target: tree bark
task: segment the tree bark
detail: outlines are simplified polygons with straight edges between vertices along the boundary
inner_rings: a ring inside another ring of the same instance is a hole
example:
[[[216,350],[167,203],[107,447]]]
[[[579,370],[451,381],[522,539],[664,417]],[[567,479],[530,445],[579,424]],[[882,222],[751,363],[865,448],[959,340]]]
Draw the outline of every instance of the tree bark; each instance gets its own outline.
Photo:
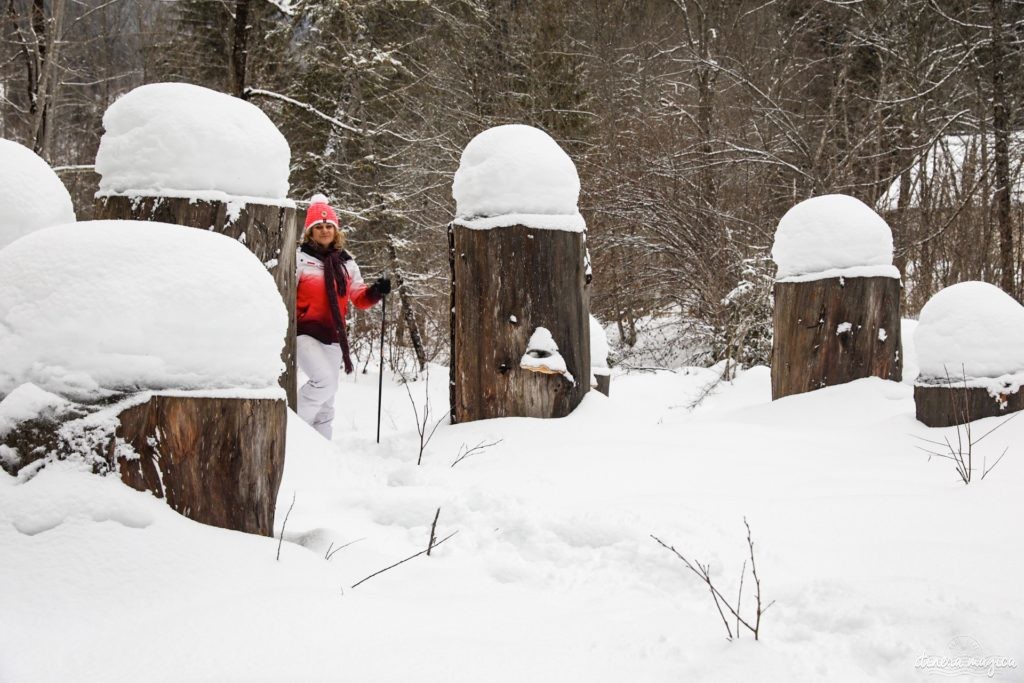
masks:
[[[914,394],[917,420],[930,427],[948,427],[988,417],[1002,416],[1018,411],[1024,410],[1024,392],[1019,391],[994,397],[984,388],[972,388],[952,386],[933,386],[915,385]]]
[[[236,0],[235,6],[231,55],[231,90],[233,95],[243,99],[246,87],[246,71],[248,51],[247,45],[249,32],[248,20],[249,14],[249,0]]]
[[[567,416],[580,402],[590,386],[589,314],[584,301],[585,278],[583,233],[528,228],[520,225],[489,230],[475,230],[456,225],[451,228],[452,306],[452,422],[511,416],[550,418]],[[549,329],[574,383],[559,374],[544,374],[519,367],[530,338],[538,326]]]
[[[885,277],[865,278],[834,278],[803,282],[777,282],[774,286],[775,307],[772,358],[772,394],[775,399],[872,376],[899,382],[902,377],[900,298],[901,290],[900,279]]]
[[[1013,258],[1013,229],[1011,213],[1009,147],[1010,129],[1010,114],[1005,82],[1005,42],[1002,0],[991,0],[992,82],[992,104],[996,190],[994,200],[996,211],[999,237],[1000,271],[1000,285],[1003,290],[1016,297],[1016,265]]]
[[[287,412],[284,401],[268,399],[237,399],[155,395],[147,402],[127,409],[119,415],[120,425],[116,434],[134,449],[139,457],[131,460],[121,457],[118,462],[121,478],[128,486],[164,498],[174,510],[198,522],[242,532],[273,536],[274,513],[284,465]]]
[[[397,251],[393,241],[389,236],[387,243],[387,248],[393,280],[399,297],[402,319],[417,359],[419,370],[424,370],[427,365],[427,358],[415,312],[412,308],[409,292],[400,270]]]
[[[98,198],[95,207],[95,219],[124,219],[158,221],[214,231],[238,240],[247,246],[265,265],[274,279],[289,315],[289,325],[282,356],[286,369],[279,382],[287,393],[288,405],[294,409],[296,405],[296,382],[295,349],[296,321],[295,317],[297,221],[295,209],[251,203],[244,205],[233,220],[229,218],[227,205],[223,203],[184,198],[108,196]]]

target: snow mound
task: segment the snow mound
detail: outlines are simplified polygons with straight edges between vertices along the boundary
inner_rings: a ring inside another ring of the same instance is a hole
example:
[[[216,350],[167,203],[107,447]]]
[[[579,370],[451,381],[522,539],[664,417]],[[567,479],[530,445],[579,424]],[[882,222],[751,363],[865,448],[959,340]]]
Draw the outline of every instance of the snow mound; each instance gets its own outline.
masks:
[[[64,223],[70,223],[76,220],[71,198],[63,183],[46,162],[32,151],[18,143],[10,140],[0,139],[0,249],[22,236],[38,229]]]
[[[103,118],[104,130],[96,159],[96,171],[101,177],[98,196],[115,195],[177,196],[223,200],[227,197],[245,197],[255,199],[283,199],[287,196],[290,158],[289,145],[278,129],[259,108],[240,99],[198,86],[180,83],[158,83],[141,86],[126,94],[109,107]]]
[[[470,228],[487,229],[517,225],[543,229],[555,229],[582,232],[586,224],[576,208],[581,185],[574,162],[547,133],[527,125],[513,124],[494,127],[484,131],[472,139],[463,152],[453,183],[453,196],[456,202],[456,223]]]
[[[1003,378],[1008,375],[1024,374],[1024,308],[998,287],[984,282],[972,281],[953,285],[938,292],[922,308],[914,336],[920,370],[919,383],[945,382],[948,376],[955,383],[966,379]]]
[[[778,266],[777,280],[792,279],[796,280],[821,279],[844,276],[855,277],[885,276],[899,278],[899,271],[892,265],[893,247],[891,230],[885,221],[867,205],[855,198],[847,195],[834,194],[810,198],[791,208],[779,222],[771,255]]]
[[[96,221],[50,227],[33,233],[0,250],[0,397],[28,381],[42,389],[84,401],[122,390],[264,388],[275,386],[283,367],[280,355],[287,328],[287,313],[272,278],[258,259],[237,241],[216,233],[160,223],[125,221]],[[55,244],[71,256],[58,262],[40,256],[51,252]]]

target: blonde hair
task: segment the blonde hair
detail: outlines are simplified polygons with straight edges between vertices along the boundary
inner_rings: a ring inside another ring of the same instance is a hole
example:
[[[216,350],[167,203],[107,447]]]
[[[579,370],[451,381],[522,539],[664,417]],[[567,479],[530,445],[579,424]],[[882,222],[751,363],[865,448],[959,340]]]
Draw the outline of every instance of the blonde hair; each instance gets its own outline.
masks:
[[[346,235],[337,225],[327,222],[335,228],[335,238],[332,246],[338,250],[344,249],[346,242]],[[309,244],[314,243],[312,239],[311,232],[314,226],[328,221],[319,221],[316,223],[312,224],[304,230],[302,237],[301,244]]]

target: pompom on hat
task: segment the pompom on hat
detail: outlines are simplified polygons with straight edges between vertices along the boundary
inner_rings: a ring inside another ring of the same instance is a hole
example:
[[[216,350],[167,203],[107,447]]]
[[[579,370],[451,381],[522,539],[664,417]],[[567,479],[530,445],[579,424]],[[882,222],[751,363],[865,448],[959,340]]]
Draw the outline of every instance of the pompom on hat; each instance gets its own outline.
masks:
[[[305,221],[304,230],[308,230],[313,225],[323,222],[333,224],[336,228],[340,228],[335,210],[330,205],[328,199],[324,194],[315,194],[310,200],[310,205],[307,209]]]

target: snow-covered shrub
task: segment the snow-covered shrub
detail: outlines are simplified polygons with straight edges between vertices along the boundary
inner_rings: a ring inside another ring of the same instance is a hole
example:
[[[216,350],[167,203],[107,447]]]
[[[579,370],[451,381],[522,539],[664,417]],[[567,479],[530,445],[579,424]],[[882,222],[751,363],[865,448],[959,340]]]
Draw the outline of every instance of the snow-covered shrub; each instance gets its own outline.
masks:
[[[39,229],[76,220],[70,195],[62,182],[46,162],[31,150],[13,141],[0,139],[0,249],[26,234]]]
[[[771,296],[773,279],[768,271],[769,265],[766,257],[746,258],[742,263],[742,278],[737,284],[722,300],[723,313],[718,324],[712,325],[712,354],[715,361],[729,360],[730,366],[736,364],[744,366],[768,365],[770,361],[773,333]]]

